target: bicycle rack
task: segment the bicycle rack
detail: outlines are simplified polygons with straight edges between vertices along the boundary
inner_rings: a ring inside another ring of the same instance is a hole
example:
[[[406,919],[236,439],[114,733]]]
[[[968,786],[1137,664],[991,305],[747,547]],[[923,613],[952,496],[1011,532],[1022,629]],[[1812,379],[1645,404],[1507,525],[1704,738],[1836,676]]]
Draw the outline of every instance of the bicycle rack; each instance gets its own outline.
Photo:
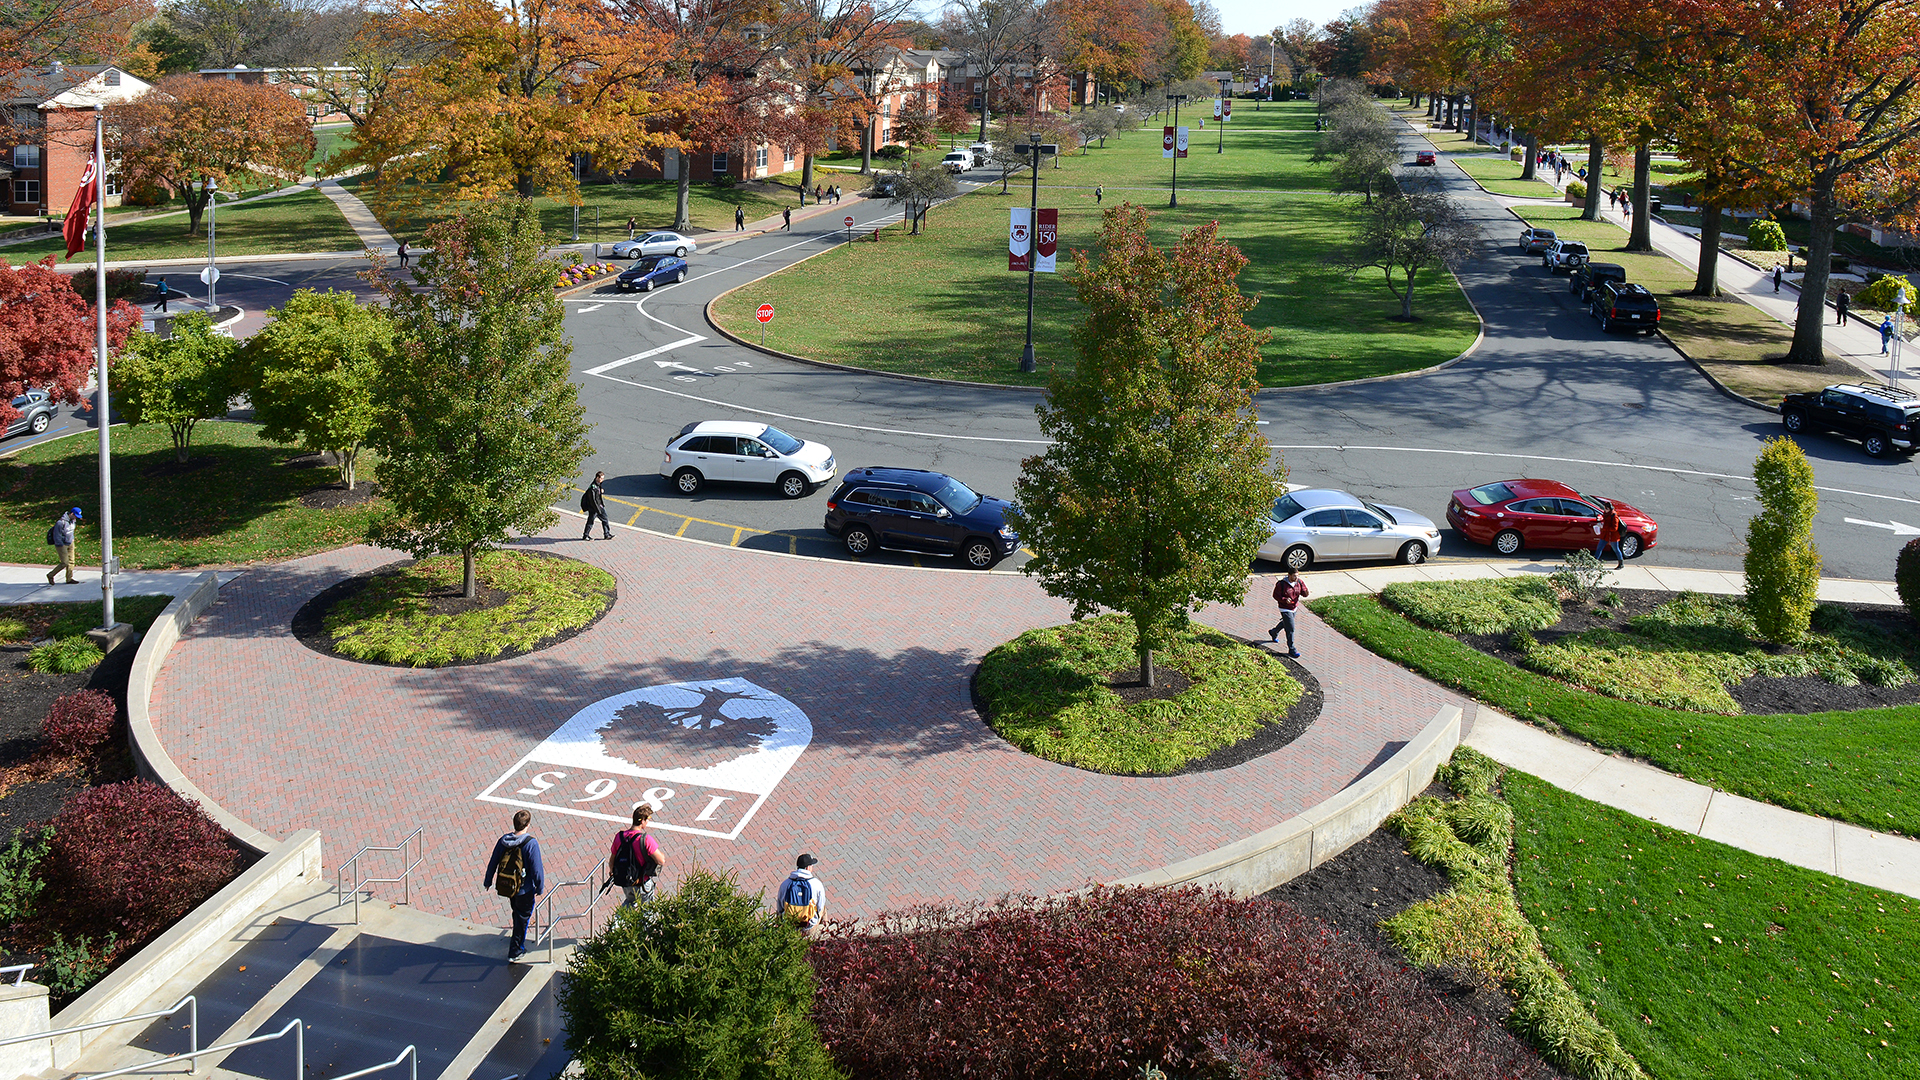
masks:
[[[12,985],[19,986],[25,981],[25,973],[36,965],[29,963],[0,967],[0,979],[9,974],[15,975]]]
[[[295,1038],[295,1080],[304,1080],[304,1028],[301,1020],[296,1018],[291,1020],[277,1032],[202,1049],[192,1054],[181,1054],[142,1062],[111,1071],[89,1075],[82,1080],[105,1080],[110,1077],[151,1070],[155,1067],[214,1053],[221,1053],[251,1045],[277,1040],[292,1032]]]
[[[381,883],[399,883],[403,885],[402,903],[410,903],[410,879],[412,873],[422,860],[424,852],[423,825],[415,829],[395,845],[381,846],[363,844],[336,872],[336,891],[344,892],[344,882],[350,871],[354,882],[351,894],[354,907],[354,925],[360,925],[360,898],[364,886]],[[406,865],[399,877],[361,877],[360,856],[370,852],[398,852]],[[409,860],[409,845],[419,840]]]
[[[545,941],[547,951],[546,963],[553,962],[554,931],[558,924],[582,918],[588,919],[588,937],[594,933],[594,914],[598,901],[607,892],[606,882],[596,889],[595,883],[608,862],[604,855],[590,870],[585,879],[559,882],[542,897],[532,913],[533,926],[538,933],[528,951]],[[589,890],[588,903],[584,909],[574,914],[556,917],[552,916],[552,902],[561,888],[584,886]],[[544,931],[539,931],[541,913],[544,908],[547,918]]]
[[[197,998],[190,993],[168,1009],[133,1015],[56,1030],[0,1039],[0,1047],[47,1039],[54,1039],[77,1033],[105,1028],[132,1022],[172,1016],[184,1008],[189,1009],[190,1052],[167,1060],[192,1059],[197,1070],[197,1057],[210,1051],[199,1049],[198,1032]],[[25,969],[34,965],[9,966],[4,971],[20,971],[23,979]]]

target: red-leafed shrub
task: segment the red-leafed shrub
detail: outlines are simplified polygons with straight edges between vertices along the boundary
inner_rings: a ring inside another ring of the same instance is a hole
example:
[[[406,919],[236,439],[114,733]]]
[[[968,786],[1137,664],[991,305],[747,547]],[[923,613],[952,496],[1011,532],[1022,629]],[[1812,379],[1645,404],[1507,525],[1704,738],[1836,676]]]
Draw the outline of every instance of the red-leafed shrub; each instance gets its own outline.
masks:
[[[58,697],[52,704],[42,726],[42,733],[50,747],[56,752],[65,755],[78,755],[88,753],[107,740],[113,730],[116,717],[116,703],[111,694],[98,690],[81,690]]]
[[[124,939],[136,939],[167,926],[235,877],[240,860],[226,833],[195,804],[166,787],[140,778],[84,790],[73,798],[51,824],[54,830],[49,880],[73,924],[119,931]]]
[[[1473,1019],[1450,1012],[1409,972],[1281,904],[1241,900],[1208,889],[1103,889],[1059,900],[1016,899],[989,906],[925,908],[830,932],[810,952],[820,982],[813,1018],[836,1063],[858,1079],[1134,1077],[1149,1063],[1176,1075],[1462,1080],[1551,1076],[1536,1056]]]

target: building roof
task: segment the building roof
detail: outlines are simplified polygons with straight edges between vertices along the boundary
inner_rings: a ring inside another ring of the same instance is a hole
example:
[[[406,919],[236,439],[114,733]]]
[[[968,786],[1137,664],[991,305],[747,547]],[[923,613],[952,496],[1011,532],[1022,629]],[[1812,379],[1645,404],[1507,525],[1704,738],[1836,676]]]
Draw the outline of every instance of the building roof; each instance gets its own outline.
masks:
[[[138,97],[150,90],[151,85],[112,65],[64,65],[56,61],[52,67],[43,71],[21,74],[10,79],[11,104],[31,104],[42,109],[71,108],[90,108],[98,104],[120,104]]]

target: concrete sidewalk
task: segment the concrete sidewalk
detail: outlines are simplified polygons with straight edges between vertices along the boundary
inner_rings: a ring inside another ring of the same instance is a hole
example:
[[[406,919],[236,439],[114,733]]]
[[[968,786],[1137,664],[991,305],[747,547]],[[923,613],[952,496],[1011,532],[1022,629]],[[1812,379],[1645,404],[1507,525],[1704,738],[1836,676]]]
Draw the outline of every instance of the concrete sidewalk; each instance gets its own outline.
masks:
[[[389,233],[363,201],[332,179],[325,179],[315,185],[317,190],[333,202],[366,248],[384,254],[397,248],[397,240]]]
[[[0,564],[0,605],[96,601],[101,598],[100,567],[76,567],[76,583],[48,585],[46,579],[48,567],[17,564]],[[189,590],[206,570],[164,572],[121,572],[115,579],[115,596],[163,595],[176,596]],[[240,572],[223,570],[219,572],[222,585],[240,576]]]
[[[1309,580],[1315,595],[1338,595],[1375,592],[1397,581],[1455,580],[1549,574],[1561,568],[1561,562],[1536,560],[1528,562],[1430,562],[1415,566],[1385,566],[1351,570],[1311,571]],[[1610,570],[1607,587],[1616,588],[1698,592],[1733,596],[1744,591],[1744,576],[1741,572],[1652,566],[1634,563],[1621,570]],[[1818,594],[1822,601],[1900,606],[1901,602],[1892,582],[1822,577]]]

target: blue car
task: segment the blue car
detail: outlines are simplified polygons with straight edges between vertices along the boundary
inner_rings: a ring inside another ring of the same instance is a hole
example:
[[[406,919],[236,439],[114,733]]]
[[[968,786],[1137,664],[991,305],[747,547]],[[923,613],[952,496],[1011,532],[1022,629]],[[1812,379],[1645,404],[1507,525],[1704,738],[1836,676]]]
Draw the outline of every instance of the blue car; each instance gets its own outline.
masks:
[[[616,280],[617,288],[624,291],[633,290],[650,291],[658,285],[681,282],[687,278],[689,268],[686,260],[675,256],[643,256],[637,259],[633,266],[620,274]]]
[[[866,556],[881,548],[958,556],[966,566],[986,571],[1019,548],[1019,538],[1004,516],[1013,505],[1006,500],[980,495],[955,478],[931,471],[886,467],[851,470],[828,501],[823,525],[853,556]]]

